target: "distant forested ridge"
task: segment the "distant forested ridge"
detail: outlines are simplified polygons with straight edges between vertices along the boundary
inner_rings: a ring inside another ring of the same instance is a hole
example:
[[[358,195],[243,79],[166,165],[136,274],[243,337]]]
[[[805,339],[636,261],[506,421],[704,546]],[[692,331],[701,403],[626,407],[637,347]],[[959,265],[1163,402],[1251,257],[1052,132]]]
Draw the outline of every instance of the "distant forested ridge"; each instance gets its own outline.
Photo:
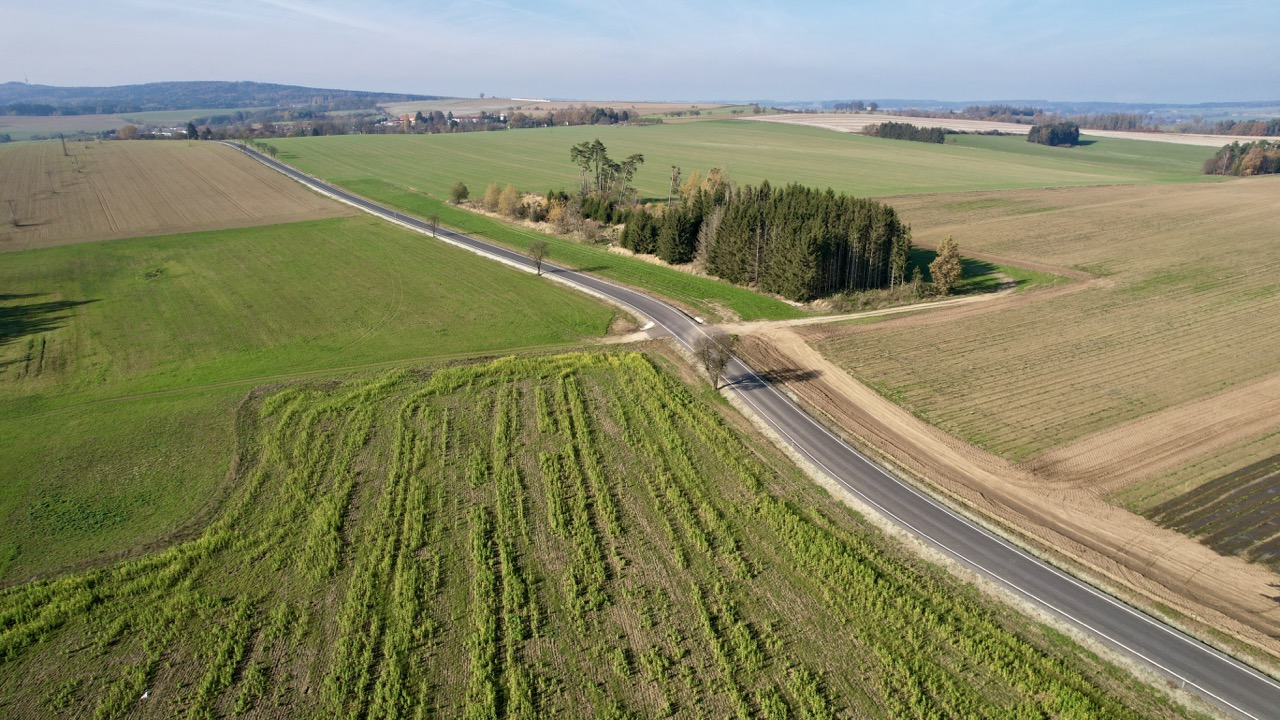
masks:
[[[437,96],[400,94],[312,88],[268,83],[215,81],[192,81],[188,82],[165,82],[107,87],[57,87],[12,82],[0,84],[0,115],[65,115],[130,113],[150,111],[219,108],[291,107],[307,106],[321,110],[347,110],[376,108],[379,103],[441,99]]]
[[[926,128],[907,123],[889,121],[867,126],[861,131],[866,135],[883,138],[933,143],[945,143],[947,131],[942,128]]]
[[[1272,142],[1261,140],[1242,144],[1237,141],[1222,148],[1205,163],[1204,172],[1210,174],[1245,176],[1280,173],[1280,141]]]
[[[1037,125],[1031,128],[1028,134],[1029,142],[1053,146],[1073,146],[1079,144],[1079,127],[1075,122],[1066,121]]]
[[[1185,127],[1180,127],[1177,129],[1197,133],[1244,136],[1280,136],[1280,118],[1265,120],[1224,120],[1212,123],[1189,124]]]
[[[728,281],[803,302],[843,292],[889,287],[905,282],[911,246],[910,231],[890,205],[792,184],[776,190],[766,182],[758,187],[733,188],[730,183],[716,182],[687,194],[681,204],[659,208],[657,214],[643,208],[633,212],[622,235],[622,245],[636,252],[651,253],[675,265],[702,258],[706,272]]]

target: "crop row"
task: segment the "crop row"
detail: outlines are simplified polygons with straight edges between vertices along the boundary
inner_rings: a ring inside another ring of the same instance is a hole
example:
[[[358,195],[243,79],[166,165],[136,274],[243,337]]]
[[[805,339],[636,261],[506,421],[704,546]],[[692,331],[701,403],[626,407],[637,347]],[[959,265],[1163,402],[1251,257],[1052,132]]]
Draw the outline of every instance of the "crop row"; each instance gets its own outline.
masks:
[[[1009,631],[998,617],[944,576],[904,561],[795,478],[780,480],[714,410],[640,354],[577,354],[452,366],[426,374],[402,372],[340,384],[289,385],[266,396],[239,453],[240,486],[201,536],[163,551],[95,570],[0,591],[0,685],[19,688],[16,715],[67,714],[105,719],[145,713],[179,717],[322,715],[338,718],[589,716],[593,717],[728,716],[747,718],[1090,716],[1126,717],[1131,714],[1073,669]]]

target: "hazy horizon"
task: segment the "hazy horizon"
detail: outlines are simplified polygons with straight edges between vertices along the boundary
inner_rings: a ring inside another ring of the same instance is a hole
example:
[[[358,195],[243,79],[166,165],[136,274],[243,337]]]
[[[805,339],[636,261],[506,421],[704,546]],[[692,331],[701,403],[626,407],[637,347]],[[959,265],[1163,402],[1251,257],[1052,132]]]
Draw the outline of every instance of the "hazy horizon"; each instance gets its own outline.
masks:
[[[399,0],[376,0],[357,9],[329,0],[195,0],[173,5],[150,0],[123,0],[107,5],[71,0],[54,7],[29,2],[12,9],[0,37],[0,79],[61,86],[107,86],[178,80],[248,80],[306,86],[463,97],[488,96],[642,101],[749,100],[803,101],[890,98],[948,101],[1044,98],[1054,102],[1189,103],[1271,100],[1280,86],[1280,52],[1270,37],[1280,20],[1280,4],[1252,0],[1206,5],[1190,2],[1059,2],[1030,4],[996,0],[950,3],[922,0],[846,4],[800,0],[786,6],[767,0],[711,5],[659,1],[639,9],[602,6],[575,0],[549,0],[530,7],[514,2],[445,0],[426,8]]]

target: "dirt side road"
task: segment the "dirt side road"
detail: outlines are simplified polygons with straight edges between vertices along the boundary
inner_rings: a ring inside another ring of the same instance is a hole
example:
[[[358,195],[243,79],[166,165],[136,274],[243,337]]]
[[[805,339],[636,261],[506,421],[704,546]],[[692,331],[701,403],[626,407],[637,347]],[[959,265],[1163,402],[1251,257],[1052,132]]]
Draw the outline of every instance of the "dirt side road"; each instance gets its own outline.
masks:
[[[771,375],[802,402],[826,415],[863,447],[876,449],[890,462],[1043,548],[1053,548],[1096,578],[1149,607],[1163,606],[1276,657],[1280,657],[1280,576],[1236,558],[1221,556],[1198,542],[1105,502],[1094,487],[1056,486],[1011,463],[977,449],[925,423],[850,377],[806,344],[802,332],[788,328],[754,328],[742,338],[740,353],[756,368]],[[797,367],[817,372],[796,373]]]

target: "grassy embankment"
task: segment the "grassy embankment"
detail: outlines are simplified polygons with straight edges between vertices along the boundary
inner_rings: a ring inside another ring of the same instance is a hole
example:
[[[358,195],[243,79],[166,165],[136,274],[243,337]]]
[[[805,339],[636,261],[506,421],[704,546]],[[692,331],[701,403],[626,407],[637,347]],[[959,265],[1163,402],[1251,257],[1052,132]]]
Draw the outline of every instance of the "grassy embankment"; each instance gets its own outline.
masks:
[[[0,255],[0,437],[4,438],[0,461],[0,583],[88,562],[168,538],[216,501],[229,466],[235,408],[250,387],[279,378],[371,365],[415,362],[423,358],[507,352],[516,348],[563,347],[606,332],[613,310],[549,283],[363,216],[245,229],[85,244]]]
[[[911,559],[808,482],[775,452],[730,431],[712,408],[642,356],[630,353],[560,355],[370,375],[343,383],[302,381],[264,390],[242,409],[237,487],[215,521],[189,542],[117,565],[0,592],[0,712],[14,716],[120,717],[133,712],[166,716],[485,717],[1178,717],[1181,711],[1061,637],[992,604],[942,571]]]

